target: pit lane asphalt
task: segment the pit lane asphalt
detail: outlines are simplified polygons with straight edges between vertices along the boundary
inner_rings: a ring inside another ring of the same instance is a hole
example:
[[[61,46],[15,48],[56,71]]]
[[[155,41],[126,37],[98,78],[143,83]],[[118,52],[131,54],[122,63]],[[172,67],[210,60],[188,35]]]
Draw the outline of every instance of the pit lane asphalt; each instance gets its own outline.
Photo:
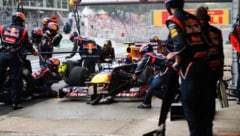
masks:
[[[153,100],[152,109],[136,109],[137,105],[141,102],[120,102],[108,105],[95,105],[95,106],[86,104],[86,101],[68,101],[67,99],[54,98],[50,99],[38,99],[23,103],[24,108],[16,111],[12,111],[10,105],[0,104],[0,136],[140,136],[145,133],[157,128],[161,103],[161,100],[154,98]],[[218,101],[216,99],[217,112],[214,124],[214,132],[219,133],[223,136],[223,133],[232,133],[224,136],[240,136],[240,105],[236,105],[235,101],[230,101],[230,107],[226,108],[220,108]],[[186,121],[182,119],[170,121],[168,117],[167,123],[166,134],[168,136],[185,136],[189,135]],[[226,45],[225,52],[226,56],[225,63],[231,63],[231,46]],[[62,81],[58,84],[54,84],[53,89],[57,90],[66,84]]]

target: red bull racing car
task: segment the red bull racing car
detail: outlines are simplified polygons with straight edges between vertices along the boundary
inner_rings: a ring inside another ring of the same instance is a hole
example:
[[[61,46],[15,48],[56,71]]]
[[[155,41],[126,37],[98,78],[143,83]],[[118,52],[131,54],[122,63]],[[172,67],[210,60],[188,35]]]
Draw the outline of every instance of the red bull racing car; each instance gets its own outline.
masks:
[[[60,97],[64,97],[73,100],[83,100],[87,99],[92,105],[98,103],[94,101],[97,97],[104,96],[98,94],[112,94],[115,100],[120,100],[118,101],[124,100],[131,101],[142,100],[146,92],[147,88],[147,82],[146,77],[149,77],[151,75],[148,75],[152,69],[149,67],[145,70],[139,78],[138,82],[132,82],[132,76],[137,66],[137,62],[141,59],[141,55],[139,52],[140,47],[146,44],[150,44],[147,42],[137,42],[133,43],[124,43],[128,45],[126,52],[128,53],[122,57],[112,60],[110,59],[105,61],[106,63],[101,64],[103,68],[102,70],[92,74],[91,75],[87,74],[86,70],[79,64],[79,60],[75,61],[68,61],[60,67],[66,70],[64,77],[66,83],[71,83],[64,87],[59,90]],[[149,43],[155,48],[153,49],[157,52],[159,48],[157,43]],[[73,84],[69,79],[76,79],[77,83]]]

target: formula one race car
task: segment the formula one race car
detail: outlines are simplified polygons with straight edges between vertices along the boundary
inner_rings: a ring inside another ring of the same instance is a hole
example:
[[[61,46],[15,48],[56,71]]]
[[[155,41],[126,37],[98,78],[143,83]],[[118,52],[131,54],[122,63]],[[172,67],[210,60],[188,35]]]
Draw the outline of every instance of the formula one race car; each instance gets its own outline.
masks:
[[[86,80],[85,82],[85,86],[67,86],[59,90],[60,96],[61,97],[65,97],[73,100],[77,100],[88,99],[91,104],[96,104],[99,102],[95,101],[97,97],[104,96],[101,94],[105,94],[107,95],[111,94],[117,100],[131,101],[142,100],[144,95],[145,95],[147,88],[147,83],[141,82],[133,82],[131,77],[137,65],[136,63],[127,63],[119,62],[122,60],[117,60],[119,61],[108,63],[102,64],[103,70],[99,72],[92,76],[90,80]],[[143,76],[141,77],[145,77],[147,76]],[[80,68],[82,67],[77,67]]]
[[[79,61],[67,61],[66,65],[61,68],[65,69],[72,68],[71,71],[66,72],[65,75],[68,73],[68,80],[69,81],[65,80],[69,85],[59,90],[60,94],[60,97],[66,97],[75,100],[77,100],[85,98],[90,99],[88,103],[94,104],[98,103],[99,97],[104,97],[104,94],[113,96],[115,100],[126,100],[130,101],[134,100],[142,100],[146,92],[148,79],[150,77],[153,75],[153,68],[149,66],[144,71],[140,77],[138,78],[138,82],[132,82],[132,75],[137,67],[137,63],[141,58],[142,56],[139,51],[143,45],[149,44],[153,46],[154,51],[158,52],[159,44],[154,42],[136,42],[134,43],[124,43],[129,45],[126,50],[127,54],[120,58],[113,60],[110,59],[105,61],[107,63],[102,63],[103,70],[93,73],[89,76],[86,70],[82,66],[78,65]],[[75,80],[70,82],[69,79],[73,79]]]
[[[75,85],[69,85],[59,90],[60,94],[60,97],[66,97],[73,100],[79,100],[85,98],[90,99],[92,105],[97,102],[93,102],[95,98],[101,96],[97,94],[103,94],[112,95],[117,100],[124,100],[131,101],[142,100],[147,89],[147,81],[144,77],[149,77],[152,75],[145,75],[151,73],[152,69],[148,67],[139,79],[139,82],[133,82],[131,77],[135,70],[137,66],[137,61],[141,59],[134,56],[136,53],[134,46],[127,46],[127,54],[123,57],[113,60],[109,59],[104,61],[106,62],[101,64],[103,69],[89,76],[84,68],[80,66],[76,66],[77,62],[76,64],[73,60],[69,66],[71,67],[75,64],[67,78],[74,79],[77,81]],[[67,67],[69,65],[64,65]],[[142,56],[137,56],[140,57]]]

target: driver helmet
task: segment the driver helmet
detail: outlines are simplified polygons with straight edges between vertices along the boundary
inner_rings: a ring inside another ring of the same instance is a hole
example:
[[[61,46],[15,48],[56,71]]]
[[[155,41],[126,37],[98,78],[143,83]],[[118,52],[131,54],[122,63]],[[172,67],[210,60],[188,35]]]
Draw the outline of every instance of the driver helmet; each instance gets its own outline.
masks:
[[[75,32],[72,32],[69,36],[69,40],[73,42],[74,38],[78,36],[78,33],[74,31]]]
[[[24,14],[25,13],[19,12],[15,12],[14,14],[13,12],[12,19],[12,24],[20,25],[23,26],[26,18]]]
[[[153,52],[153,48],[152,45],[148,44],[146,44],[142,46],[139,50],[140,54],[143,55],[148,52]]]
[[[183,9],[184,5],[184,0],[164,0],[166,8],[171,16],[172,14],[172,13],[170,9],[170,8],[174,8]]]
[[[132,57],[129,55],[125,55],[122,59],[122,63],[128,64],[132,63]]]
[[[52,36],[55,36],[57,34],[59,27],[57,23],[51,22],[50,22],[47,27],[47,28]]]
[[[158,36],[156,35],[155,35],[150,38],[150,42],[159,42],[160,40]]]

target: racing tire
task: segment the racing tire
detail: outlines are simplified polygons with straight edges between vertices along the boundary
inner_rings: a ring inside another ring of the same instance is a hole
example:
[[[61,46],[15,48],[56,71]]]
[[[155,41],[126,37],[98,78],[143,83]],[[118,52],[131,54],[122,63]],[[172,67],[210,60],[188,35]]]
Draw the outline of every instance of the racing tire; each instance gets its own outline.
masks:
[[[25,98],[32,96],[34,89],[34,87],[32,86],[34,86],[32,82],[34,79],[30,76],[23,76],[21,86],[21,92],[22,90],[21,95],[24,99]]]
[[[30,60],[24,60],[24,62],[23,67],[29,70],[30,73],[32,73],[32,69]]]
[[[84,86],[85,84],[85,82],[88,76],[89,76],[88,71],[84,68],[80,66],[75,66],[71,71],[69,75],[67,84],[71,86]]]
[[[11,95],[10,90],[6,90],[8,91],[4,91],[0,92],[0,102],[4,103],[5,104],[12,104],[11,97]]]
[[[220,103],[221,108],[225,108],[229,107],[228,98],[227,97],[226,88],[225,84],[223,80],[219,80],[217,86],[217,91],[218,99]]]
[[[21,97],[25,99],[26,98],[32,96],[32,92],[31,83],[30,84],[31,80],[32,79],[27,78],[29,77],[23,76],[21,84]],[[8,91],[1,92],[0,95],[0,102],[2,102],[6,104],[12,104],[11,98],[11,94],[10,90],[6,90]]]
[[[67,66],[67,70],[65,74],[63,74],[63,79],[67,84],[69,82],[69,78],[68,80],[70,74],[72,70],[75,66],[81,66],[81,62],[77,61],[73,61],[69,60],[70,61],[66,61],[65,63]]]

